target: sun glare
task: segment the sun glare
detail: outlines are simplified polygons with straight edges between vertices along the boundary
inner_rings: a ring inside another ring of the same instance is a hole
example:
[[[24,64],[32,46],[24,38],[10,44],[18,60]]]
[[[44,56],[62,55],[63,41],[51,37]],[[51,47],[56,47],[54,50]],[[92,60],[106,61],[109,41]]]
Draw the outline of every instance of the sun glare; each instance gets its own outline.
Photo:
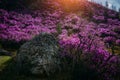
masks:
[[[58,0],[58,1],[62,6],[63,9],[67,11],[72,11],[79,10],[77,9],[81,7],[81,8],[85,5],[85,1],[87,0]],[[83,3],[84,3],[84,4],[83,5]]]

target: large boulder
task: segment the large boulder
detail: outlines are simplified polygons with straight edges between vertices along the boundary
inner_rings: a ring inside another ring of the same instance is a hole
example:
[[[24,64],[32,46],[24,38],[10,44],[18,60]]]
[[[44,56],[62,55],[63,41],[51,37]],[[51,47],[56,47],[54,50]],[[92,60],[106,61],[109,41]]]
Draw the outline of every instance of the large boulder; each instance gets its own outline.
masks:
[[[22,45],[17,54],[17,59],[16,57],[18,65],[18,69],[22,72],[28,73],[28,72],[35,75],[49,75],[55,73],[57,70],[58,72],[60,60],[59,59],[59,47],[58,43],[53,35],[45,33],[42,33],[40,34],[31,40]]]

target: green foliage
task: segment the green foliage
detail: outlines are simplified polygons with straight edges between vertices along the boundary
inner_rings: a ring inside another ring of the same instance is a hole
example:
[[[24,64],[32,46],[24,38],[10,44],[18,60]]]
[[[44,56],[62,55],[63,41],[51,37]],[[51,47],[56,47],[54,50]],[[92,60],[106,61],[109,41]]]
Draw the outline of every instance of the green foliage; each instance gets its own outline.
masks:
[[[8,66],[7,65],[6,63],[10,61],[12,58],[8,56],[0,56],[0,71],[6,67],[4,66]]]
[[[56,29],[59,35],[60,34],[62,33],[62,29],[61,26],[63,26],[59,23],[58,22]]]

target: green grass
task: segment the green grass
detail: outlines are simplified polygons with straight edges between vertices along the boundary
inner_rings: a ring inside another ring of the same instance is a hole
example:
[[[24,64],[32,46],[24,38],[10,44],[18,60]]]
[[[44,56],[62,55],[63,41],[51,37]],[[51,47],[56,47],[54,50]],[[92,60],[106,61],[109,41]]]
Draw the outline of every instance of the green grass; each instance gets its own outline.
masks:
[[[7,67],[7,62],[8,62],[13,58],[9,56],[0,56],[0,71],[2,71],[5,67],[6,65]]]

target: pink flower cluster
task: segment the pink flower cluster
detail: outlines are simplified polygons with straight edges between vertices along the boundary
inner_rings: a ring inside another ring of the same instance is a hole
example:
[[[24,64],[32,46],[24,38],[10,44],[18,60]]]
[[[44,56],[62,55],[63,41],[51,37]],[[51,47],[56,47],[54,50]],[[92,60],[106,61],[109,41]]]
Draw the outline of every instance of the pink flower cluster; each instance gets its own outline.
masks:
[[[17,42],[30,40],[32,38],[40,33],[44,32],[53,34],[54,35],[58,38],[61,49],[62,47],[61,55],[64,56],[69,56],[73,58],[74,58],[78,57],[78,53],[86,56],[84,58],[88,64],[96,69],[97,67],[97,71],[102,75],[99,75],[105,78],[102,80],[108,80],[106,79],[112,80],[111,76],[113,76],[117,74],[117,70],[119,73],[119,69],[116,61],[120,62],[118,55],[114,55],[107,50],[106,44],[112,45],[113,44],[120,47],[120,20],[118,17],[116,12],[107,9],[98,5],[92,3],[88,5],[92,8],[93,12],[90,14],[86,13],[86,9],[87,9],[88,11],[89,7],[81,10],[84,14],[80,15],[75,13],[66,13],[60,10],[60,8],[57,10],[53,10],[54,12],[49,11],[45,11],[41,12],[40,10],[32,12],[32,14],[25,14],[12,11],[8,11],[1,9],[0,10],[0,41],[4,40]],[[53,3],[59,6],[60,6],[58,2]],[[93,57],[89,59],[90,56],[88,56],[89,54]],[[85,14],[89,16],[82,16]],[[87,5],[83,6],[83,7],[87,6]]]

